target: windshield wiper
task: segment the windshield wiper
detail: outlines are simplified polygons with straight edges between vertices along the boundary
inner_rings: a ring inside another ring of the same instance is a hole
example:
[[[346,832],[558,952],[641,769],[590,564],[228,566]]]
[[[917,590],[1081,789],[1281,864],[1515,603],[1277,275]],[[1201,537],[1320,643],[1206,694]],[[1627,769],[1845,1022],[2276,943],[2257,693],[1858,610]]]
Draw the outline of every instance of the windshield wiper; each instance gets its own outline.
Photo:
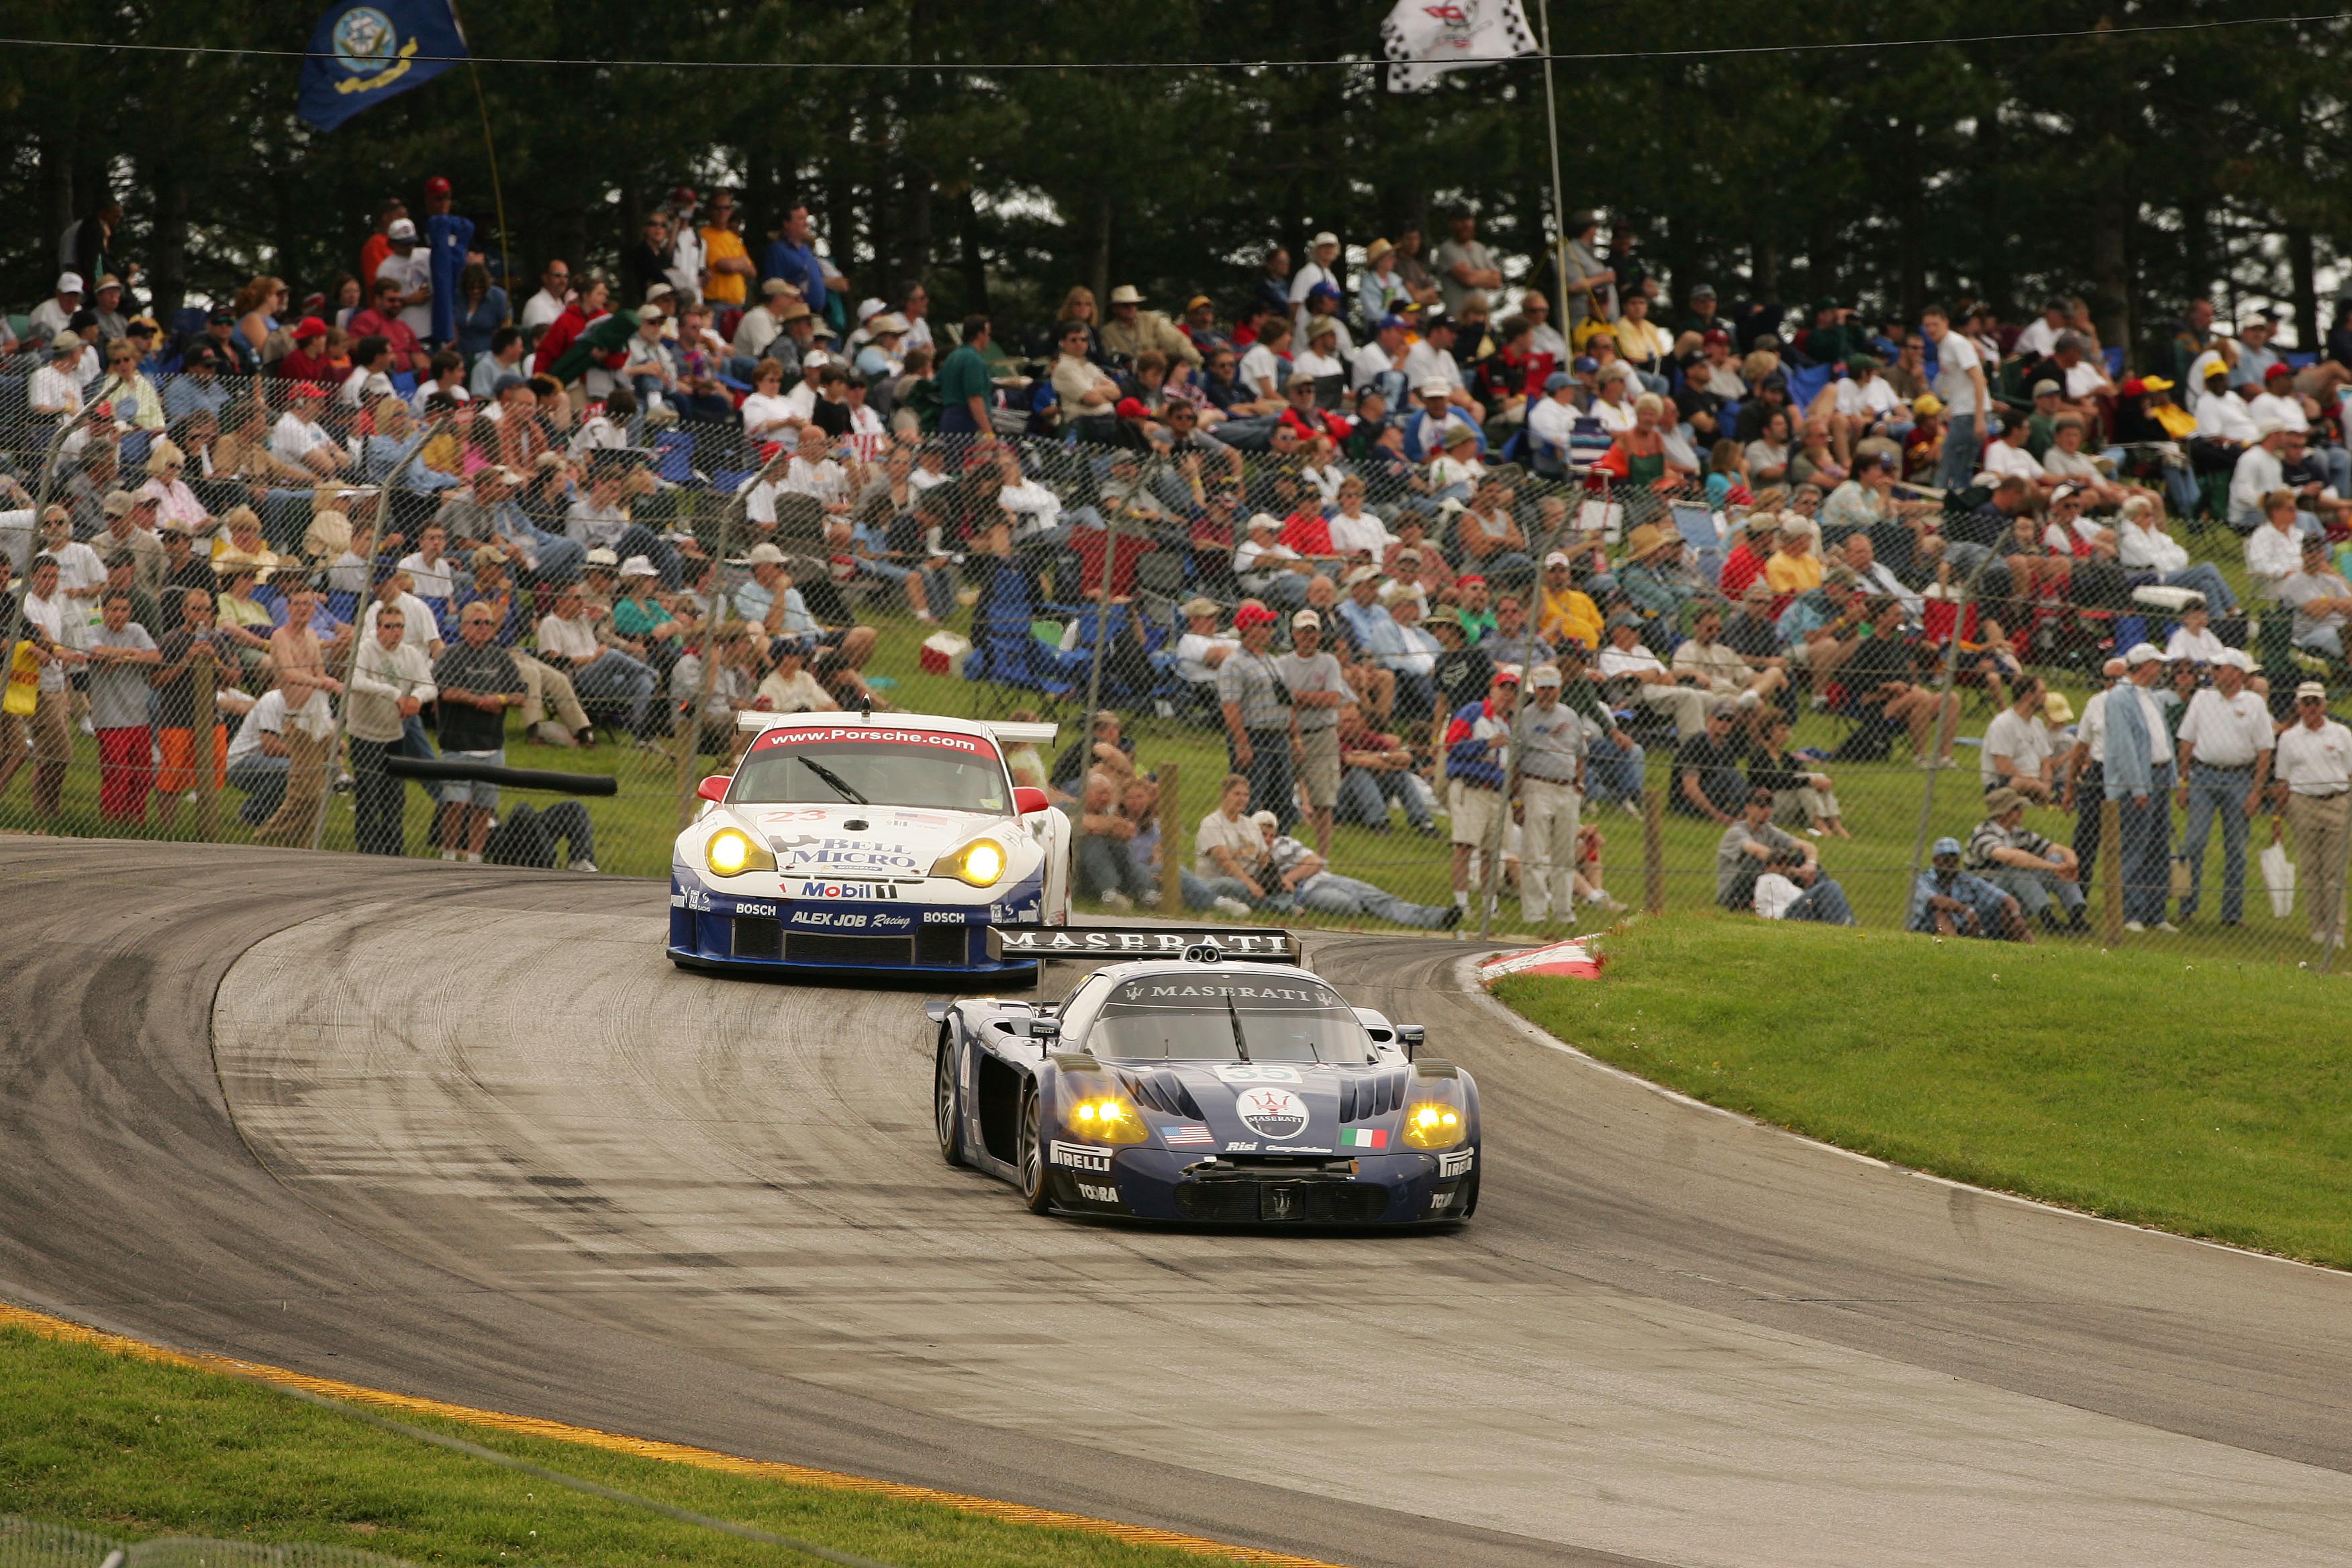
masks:
[[[1224,995],[1236,1051],[1242,1062],[1248,1063],[1252,1060],[1247,1046],[1244,1028],[1239,1019],[1230,990]]]
[[[834,772],[803,754],[795,753],[796,758],[844,797],[856,804],[871,805],[867,798]]]

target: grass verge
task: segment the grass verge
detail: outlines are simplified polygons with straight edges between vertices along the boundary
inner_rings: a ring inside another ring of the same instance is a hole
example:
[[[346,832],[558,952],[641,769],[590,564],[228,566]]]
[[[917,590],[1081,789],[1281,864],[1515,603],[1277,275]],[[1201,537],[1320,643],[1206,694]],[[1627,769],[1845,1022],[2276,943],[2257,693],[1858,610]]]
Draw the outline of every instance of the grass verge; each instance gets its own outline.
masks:
[[[1564,1041],[1701,1100],[1902,1164],[2118,1218],[2352,1268],[2352,1060],[2342,1047],[2352,994],[2344,976],[2146,952],[1947,942],[1893,933],[1692,916],[1639,922],[1607,942],[1608,966],[1600,983],[1515,976],[1496,985],[1496,996]]]
[[[597,1563],[601,1568],[814,1561],[577,1491],[388,1431],[241,1378],[170,1359],[0,1325],[0,1492],[10,1511],[132,1538],[168,1534],[359,1547],[420,1563],[524,1568],[535,1563]],[[396,1417],[647,1499],[896,1564],[1065,1568],[1174,1568],[1209,1561],[1301,1564],[1305,1560],[1235,1550],[1138,1543],[1152,1531],[1020,1523],[965,1507],[843,1486],[796,1485],[757,1473],[762,1467],[710,1454],[685,1463],[622,1450],[625,1440],[569,1441],[403,1407]]]

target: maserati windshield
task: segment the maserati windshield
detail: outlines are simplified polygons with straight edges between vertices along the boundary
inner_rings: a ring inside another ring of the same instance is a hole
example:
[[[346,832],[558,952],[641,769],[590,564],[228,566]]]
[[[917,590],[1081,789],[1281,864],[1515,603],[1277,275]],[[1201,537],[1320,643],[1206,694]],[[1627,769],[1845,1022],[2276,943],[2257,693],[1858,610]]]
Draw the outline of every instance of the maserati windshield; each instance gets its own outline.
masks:
[[[1005,769],[993,743],[985,738],[933,731],[889,730],[878,725],[869,729],[765,731],[755,741],[737,772],[731,800],[745,804],[897,805],[1008,816],[1011,803]]]
[[[1086,1044],[1098,1057],[1122,1060],[1182,1060],[1360,1064],[1374,1060],[1370,1040],[1356,1015],[1330,987],[1303,975],[1174,973],[1143,976],[1122,982],[1109,996]]]

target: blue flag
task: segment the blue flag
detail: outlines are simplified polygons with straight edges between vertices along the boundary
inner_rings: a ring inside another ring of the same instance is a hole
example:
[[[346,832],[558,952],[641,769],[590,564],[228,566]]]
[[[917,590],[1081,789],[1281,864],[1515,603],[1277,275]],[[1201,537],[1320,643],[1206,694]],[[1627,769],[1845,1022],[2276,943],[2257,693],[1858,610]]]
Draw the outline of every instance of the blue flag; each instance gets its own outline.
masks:
[[[365,108],[432,79],[468,53],[448,0],[374,0],[373,4],[337,5],[321,16],[314,30],[300,80],[298,110],[302,119],[320,131],[331,131]]]

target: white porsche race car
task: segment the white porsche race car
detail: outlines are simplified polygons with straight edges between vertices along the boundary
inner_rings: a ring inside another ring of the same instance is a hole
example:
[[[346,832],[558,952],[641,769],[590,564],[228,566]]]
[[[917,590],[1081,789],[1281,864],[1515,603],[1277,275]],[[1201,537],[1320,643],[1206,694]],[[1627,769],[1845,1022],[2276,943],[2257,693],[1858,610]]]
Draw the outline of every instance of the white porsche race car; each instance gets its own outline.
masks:
[[[881,969],[953,976],[1032,973],[1034,961],[990,954],[987,926],[1066,924],[1069,820],[1039,790],[1014,785],[1001,748],[1007,742],[1051,743],[1056,726],[901,714],[742,714],[739,721],[753,733],[734,773],[704,779],[702,814],[674,842],[667,954],[681,967],[733,971]]]

